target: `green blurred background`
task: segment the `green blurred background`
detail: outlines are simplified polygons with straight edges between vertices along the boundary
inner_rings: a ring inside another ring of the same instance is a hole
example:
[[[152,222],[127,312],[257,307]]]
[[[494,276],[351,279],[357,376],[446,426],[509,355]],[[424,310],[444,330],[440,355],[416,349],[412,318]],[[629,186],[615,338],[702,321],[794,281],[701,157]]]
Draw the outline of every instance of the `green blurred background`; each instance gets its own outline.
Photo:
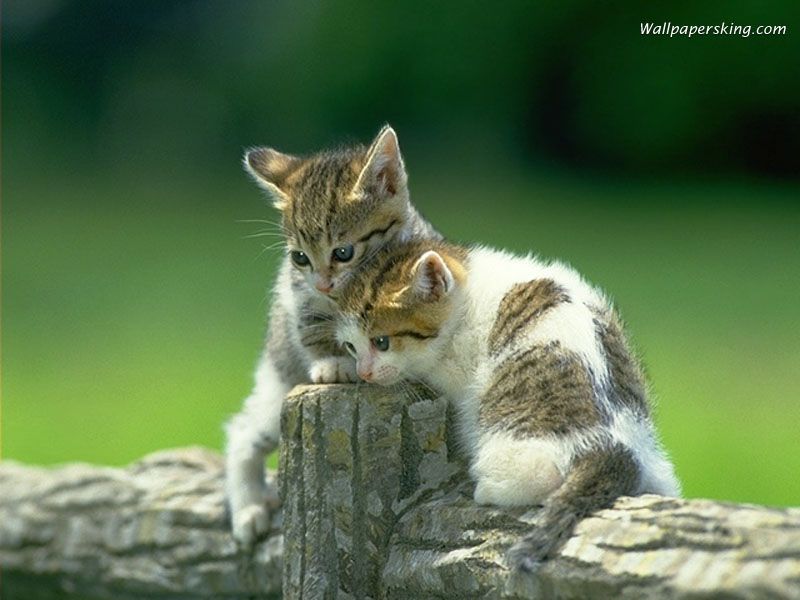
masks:
[[[800,152],[799,26],[796,1],[675,3],[668,9],[626,1],[567,0],[557,3],[311,2],[253,2],[81,0],[16,0],[2,3],[2,456],[43,464],[80,460],[122,465],[156,449],[192,444],[222,447],[222,423],[248,393],[261,342],[270,284],[281,251],[265,249],[259,219],[277,219],[239,164],[244,147],[261,143],[299,154],[348,140],[368,142],[385,121],[395,126],[406,159],[414,203],[448,236],[567,260],[616,299],[650,374],[663,440],[674,458],[687,495],[782,505],[800,504]],[[640,22],[695,24],[787,25],[784,36],[724,35],[686,38],[640,35]]]

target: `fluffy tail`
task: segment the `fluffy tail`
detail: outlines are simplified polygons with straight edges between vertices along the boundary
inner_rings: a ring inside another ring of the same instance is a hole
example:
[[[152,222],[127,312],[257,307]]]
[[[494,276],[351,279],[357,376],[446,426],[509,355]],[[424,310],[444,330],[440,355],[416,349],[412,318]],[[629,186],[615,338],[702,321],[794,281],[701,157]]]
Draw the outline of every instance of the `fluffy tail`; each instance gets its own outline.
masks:
[[[534,571],[544,561],[551,557],[571,535],[576,524],[591,513],[610,506],[619,496],[634,493],[640,477],[640,470],[630,450],[620,445],[616,445],[610,448],[594,450],[581,455],[575,459],[563,484],[546,500],[537,518],[536,528],[513,547],[508,554],[511,566],[526,571]]]

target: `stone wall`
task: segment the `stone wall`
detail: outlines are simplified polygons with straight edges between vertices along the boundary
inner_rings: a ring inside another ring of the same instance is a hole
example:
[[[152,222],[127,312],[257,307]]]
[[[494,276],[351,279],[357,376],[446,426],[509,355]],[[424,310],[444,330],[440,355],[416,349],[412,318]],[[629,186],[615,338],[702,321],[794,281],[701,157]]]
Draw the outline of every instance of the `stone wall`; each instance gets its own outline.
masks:
[[[2,598],[385,598],[784,598],[800,598],[800,509],[777,509],[704,500],[681,500],[650,496],[620,499],[615,506],[584,520],[556,558],[532,575],[510,573],[504,559],[506,548],[536,524],[536,509],[502,510],[476,506],[471,500],[472,488],[452,436],[451,418],[446,403],[420,389],[398,392],[366,385],[297,387],[287,398],[282,418],[281,469],[283,512],[275,514],[271,534],[251,550],[238,549],[229,535],[223,501],[221,457],[209,451],[193,448],[157,452],[124,469],[79,465],[48,469],[0,462],[0,581]]]

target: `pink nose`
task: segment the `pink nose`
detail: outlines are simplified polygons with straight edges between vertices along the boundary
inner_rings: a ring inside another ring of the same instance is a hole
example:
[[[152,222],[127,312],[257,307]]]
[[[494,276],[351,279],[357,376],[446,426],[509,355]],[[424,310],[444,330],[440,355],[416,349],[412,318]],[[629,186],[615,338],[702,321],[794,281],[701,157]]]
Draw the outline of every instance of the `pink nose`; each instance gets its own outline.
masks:
[[[333,283],[329,281],[324,281],[317,279],[315,283],[316,289],[323,293],[329,293],[333,287]]]
[[[371,369],[364,368],[359,365],[357,371],[359,378],[365,381],[371,381],[373,375]]]

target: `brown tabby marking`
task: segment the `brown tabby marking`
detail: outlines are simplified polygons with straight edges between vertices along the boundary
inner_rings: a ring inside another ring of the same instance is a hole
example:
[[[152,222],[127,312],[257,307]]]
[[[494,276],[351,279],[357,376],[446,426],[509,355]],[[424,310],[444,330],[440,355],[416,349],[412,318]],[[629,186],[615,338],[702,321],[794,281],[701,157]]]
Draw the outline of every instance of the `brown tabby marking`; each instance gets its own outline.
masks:
[[[284,188],[291,198],[284,211],[283,217],[290,230],[298,234],[305,244],[317,244],[327,237],[329,244],[333,235],[342,232],[333,230],[350,221],[345,214],[355,209],[365,209],[358,203],[348,203],[349,195],[356,182],[363,163],[364,147],[358,146],[350,149],[321,153],[305,161],[300,168],[287,178]]]
[[[558,342],[552,342],[546,345],[538,345],[508,359],[495,369],[492,381],[481,401],[479,412],[479,421],[482,429],[501,429],[521,438],[549,433],[562,434],[599,424],[601,416],[594,400],[595,393],[592,379],[587,369],[576,355],[562,348]]]
[[[640,472],[631,450],[621,445],[617,444],[609,448],[598,448],[577,457],[573,461],[570,475],[565,482],[564,486],[555,493],[554,498],[569,497],[574,505],[580,504],[580,498],[591,497],[592,501],[588,507],[589,511],[598,510],[597,499],[604,498],[604,503],[610,504],[620,495],[633,493],[639,481]],[[588,511],[578,511],[583,515]]]
[[[428,250],[436,250],[447,263],[457,281],[462,281],[465,276],[464,262],[467,254],[466,250],[437,240],[409,241],[399,248],[380,252],[360,270],[359,277],[353,280],[337,300],[343,312],[360,316],[362,329],[372,335],[386,335],[398,337],[408,337],[420,340],[436,337],[449,311],[449,301],[427,303],[416,297],[408,285],[413,279],[412,269],[418,258]]]
[[[310,302],[305,302],[301,308],[297,326],[301,343],[305,347],[313,350],[320,356],[337,356],[346,355],[345,351],[336,343],[334,335],[335,324],[333,315],[313,311],[310,306]]]
[[[597,310],[594,322],[598,338],[601,344],[609,369],[610,387],[609,400],[616,404],[627,407],[644,416],[649,416],[649,407],[646,397],[646,390],[641,369],[630,349],[618,319],[612,312],[602,313]]]
[[[565,481],[547,500],[538,515],[536,528],[513,547],[510,552],[511,562],[525,570],[533,570],[538,563],[552,557],[570,536],[578,522],[597,510],[610,507],[619,496],[634,494],[640,478],[640,470],[630,449],[617,444],[609,448],[599,448],[576,457]]]
[[[570,300],[563,288],[559,286],[551,279],[540,279],[514,285],[505,295],[498,309],[498,316],[488,338],[489,351],[493,355],[512,345],[519,334],[524,332],[531,323],[542,317],[545,313],[559,304]]]

